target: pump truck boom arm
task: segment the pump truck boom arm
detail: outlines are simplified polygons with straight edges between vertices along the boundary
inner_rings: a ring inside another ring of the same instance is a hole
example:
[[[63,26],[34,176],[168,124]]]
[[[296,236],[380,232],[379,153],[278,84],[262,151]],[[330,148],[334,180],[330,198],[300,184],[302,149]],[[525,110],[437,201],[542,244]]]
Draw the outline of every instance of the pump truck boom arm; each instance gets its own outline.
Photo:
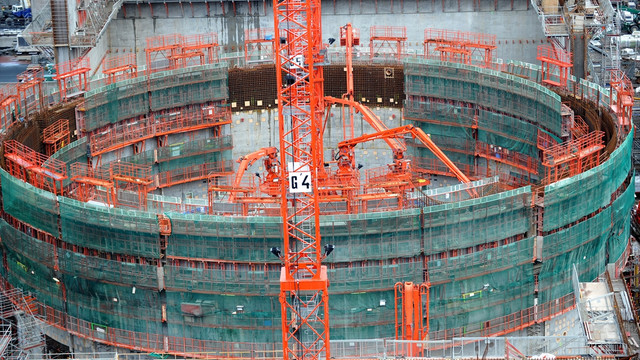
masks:
[[[406,125],[400,127],[378,131],[377,133],[367,134],[348,140],[343,141],[338,144],[339,149],[341,149],[341,154],[343,148],[351,148],[360,143],[380,139],[387,141],[387,143],[395,144],[401,142],[398,137],[405,134],[409,134],[414,138],[416,138],[424,145],[440,160],[444,163],[461,182],[465,183],[469,183],[470,179],[461,171],[457,167],[437,146],[423,130],[412,125]],[[394,159],[396,155],[395,152],[396,148],[391,147],[394,151]],[[387,140],[395,140],[391,142]]]
[[[275,147],[266,147],[240,157],[237,161],[240,164],[231,189],[239,189],[244,174],[248,167],[252,165],[261,158],[266,157],[264,160],[265,169],[269,178],[271,173],[275,177],[277,177],[277,169],[275,169],[278,163],[277,155],[279,150]],[[236,192],[231,192],[229,199],[230,202],[235,202]]]

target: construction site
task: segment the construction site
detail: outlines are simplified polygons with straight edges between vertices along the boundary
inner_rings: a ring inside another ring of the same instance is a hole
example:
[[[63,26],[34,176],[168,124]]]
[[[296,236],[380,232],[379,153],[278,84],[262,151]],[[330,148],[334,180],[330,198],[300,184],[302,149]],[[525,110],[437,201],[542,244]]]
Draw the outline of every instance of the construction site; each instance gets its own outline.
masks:
[[[33,66],[0,88],[0,257],[0,357],[8,359],[80,358],[127,359],[171,358],[316,360],[321,359],[452,358],[486,359],[634,358],[640,349],[637,307],[640,303],[640,248],[630,234],[635,201],[634,160],[634,86],[628,70],[615,60],[621,21],[611,2],[466,1],[299,0],[190,2],[53,0],[45,3],[33,2],[33,20],[19,37],[56,59],[52,68]],[[606,50],[595,67],[586,45],[597,35]]]

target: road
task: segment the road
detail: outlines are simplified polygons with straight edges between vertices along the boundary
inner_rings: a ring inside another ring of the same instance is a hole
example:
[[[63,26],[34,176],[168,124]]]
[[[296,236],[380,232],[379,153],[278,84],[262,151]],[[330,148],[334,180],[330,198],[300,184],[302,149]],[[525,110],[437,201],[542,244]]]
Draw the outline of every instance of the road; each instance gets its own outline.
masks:
[[[14,56],[0,56],[0,83],[13,83],[17,82],[16,76],[26,70],[30,62],[18,61]]]

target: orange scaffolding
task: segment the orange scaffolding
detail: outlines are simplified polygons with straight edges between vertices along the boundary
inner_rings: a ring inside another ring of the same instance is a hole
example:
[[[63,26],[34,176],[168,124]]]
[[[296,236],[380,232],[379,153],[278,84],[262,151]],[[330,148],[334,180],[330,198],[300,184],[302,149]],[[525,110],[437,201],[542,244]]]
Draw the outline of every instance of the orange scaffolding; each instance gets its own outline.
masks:
[[[231,118],[230,107],[213,106],[211,107],[206,107],[206,111],[193,114],[179,114],[168,119],[161,117],[163,121],[156,121],[157,117],[153,116],[142,119],[136,119],[118,124],[107,131],[102,131],[91,136],[90,141],[90,150],[92,156],[98,156],[108,152],[128,146],[137,144],[154,137],[162,137],[173,133],[186,132],[220,126],[231,123]]]
[[[36,187],[49,191],[57,195],[63,195],[63,181],[67,179],[66,168],[66,164],[59,160],[51,158],[39,153],[17,141],[13,140],[8,140],[4,142],[4,153],[7,170],[13,176],[31,184]]]
[[[43,130],[43,142],[45,145],[45,151],[47,156],[50,156],[66,145],[70,143],[69,119],[59,119],[59,120],[50,125]]]
[[[244,40],[244,48],[245,62],[248,63],[252,61],[258,62],[259,61],[269,61],[273,60],[274,36],[274,28],[261,28],[259,29],[245,29]]]
[[[148,73],[160,71],[171,70],[188,66],[200,65],[217,62],[219,58],[219,48],[218,35],[215,33],[203,33],[183,36],[179,34],[171,34],[147,38],[147,47],[145,48],[147,69]]]
[[[93,169],[89,164],[77,162],[70,165],[70,173],[71,179],[76,185],[73,194],[76,199],[80,201],[86,202],[94,200],[102,202],[110,206],[116,206],[116,195],[113,183],[110,177],[110,173],[108,169],[101,168]],[[98,191],[98,187],[104,188],[104,191]]]
[[[20,112],[16,86],[12,84],[8,84],[0,88],[0,125],[4,131],[7,129],[17,121]]]
[[[43,108],[42,83],[44,80],[44,70],[40,67],[35,69],[29,69],[17,75],[17,91],[18,101],[24,115],[26,115],[35,111]],[[30,99],[35,99],[38,101],[27,101]],[[36,108],[28,108],[33,105]]]
[[[115,202],[119,205],[145,210],[147,209],[147,196],[152,183],[151,172],[151,165],[144,165],[121,162],[110,162],[109,174],[116,194],[116,198]],[[129,195],[125,192],[130,192],[134,193],[135,197]]]
[[[53,79],[57,80],[61,99],[67,99],[81,94],[89,89],[88,80],[88,74],[91,69],[89,63],[88,57],[82,57],[62,63],[56,65],[56,75]]]
[[[540,45],[537,49],[537,60],[541,61],[542,73],[542,82],[553,86],[566,87],[567,83],[567,79],[573,65],[571,60],[572,56],[572,53],[565,50],[554,48],[556,47],[545,45]],[[552,79],[552,71],[556,68],[558,72],[556,80]]]
[[[373,26],[370,30],[370,54],[371,58],[376,57],[376,55],[393,54],[399,61],[405,52],[405,45],[407,38],[406,27],[384,26]]]
[[[471,64],[474,57],[479,59],[478,66],[485,67],[492,67],[492,62],[494,57],[494,53],[497,48],[496,43],[497,35],[441,29],[426,28],[424,32],[424,38],[423,45],[425,58],[438,58],[443,61]]]
[[[610,106],[614,112],[618,115],[618,122],[619,126],[629,129],[631,127],[632,115],[632,111],[634,100],[634,89],[630,80],[624,72],[618,69],[611,70],[611,78],[610,83],[611,87],[610,102]],[[614,91],[616,96],[614,97]]]
[[[169,34],[146,38],[147,45],[145,49],[146,57],[146,66],[148,74],[159,71],[169,70],[173,69],[171,58],[174,57],[181,52],[182,42],[182,36],[179,34]]]
[[[543,150],[543,164],[547,169],[547,173],[546,180],[548,184],[570,176],[574,176],[600,164],[600,151],[605,147],[604,142],[604,131],[594,131],[577,139],[552,146]]]
[[[136,55],[132,53],[133,54],[117,55],[109,55],[103,60],[102,67],[102,73],[107,76],[106,84],[109,84],[126,79],[137,77]]]
[[[183,35],[181,52],[184,54],[191,52],[202,52],[204,56],[203,64],[206,63],[210,64],[218,61],[219,43],[217,33],[206,33],[202,34]]]

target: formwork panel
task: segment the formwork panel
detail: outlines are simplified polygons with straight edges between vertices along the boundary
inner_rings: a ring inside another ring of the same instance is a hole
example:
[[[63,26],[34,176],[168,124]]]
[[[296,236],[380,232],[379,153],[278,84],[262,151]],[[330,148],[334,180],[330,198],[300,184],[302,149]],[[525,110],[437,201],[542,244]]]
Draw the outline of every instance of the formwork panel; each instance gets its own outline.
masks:
[[[60,214],[62,233],[62,238],[68,243],[113,253],[151,257],[156,258],[160,257],[159,230],[156,215],[141,211],[117,209],[84,203],[69,198],[60,198]]]
[[[114,285],[64,274],[61,280],[65,285],[67,296],[67,302],[66,306],[68,315],[79,318],[92,323],[92,327],[100,327],[107,332],[110,327],[148,333],[162,333],[160,297],[158,290],[149,290],[138,288],[132,292],[132,285],[124,286]]]
[[[609,196],[602,196],[602,194],[613,194],[628,176],[631,169],[631,158],[630,154],[632,142],[632,137],[629,137],[612,153],[608,161],[603,164],[573,177],[562,180],[545,187],[545,213],[543,227],[544,231],[549,231],[573,222],[595,211],[608,205],[611,200]]]
[[[224,260],[278,262],[279,260],[270,253],[269,249],[274,246],[279,246],[282,242],[282,224],[280,218],[252,217],[242,218],[210,216],[191,214],[168,213],[167,215],[171,220],[172,230],[167,247],[167,256]]]
[[[63,296],[61,286],[53,277],[53,269],[40,264],[38,261],[34,261],[25,256],[6,247],[3,247],[6,257],[6,262],[8,278],[9,282],[15,287],[20,288],[26,293],[30,292],[35,295],[39,301],[57,309],[64,309]]]
[[[333,244],[339,250],[332,253],[324,262],[350,262],[371,259],[382,259],[394,257],[407,257],[420,254],[421,250],[420,209],[412,209],[402,211],[376,212],[353,215],[327,216],[321,217],[321,232],[323,236],[323,243]]]
[[[79,253],[62,249],[58,249],[59,255],[59,263],[60,271],[71,276],[78,276],[89,280],[98,281],[103,281],[143,288],[158,289],[158,267],[155,265],[123,262],[119,261],[84,255]]]
[[[260,296],[230,296],[215,294],[201,294],[193,292],[180,292],[166,291],[168,335],[173,336],[205,340],[212,339],[219,341],[238,343],[261,343],[277,341],[280,339],[280,305],[277,296],[268,297]]]
[[[454,249],[464,249],[477,245],[508,238],[526,233],[529,229],[531,216],[529,204],[531,200],[531,190],[529,186],[481,198],[424,208],[424,249],[426,254],[433,254]]]
[[[502,271],[482,272],[471,278],[448,282],[443,284],[432,284],[430,291],[430,331],[436,331],[455,328],[482,328],[483,324],[488,321],[534,305],[534,281],[532,265],[528,263],[515,265]]]
[[[58,207],[56,196],[51,193],[33,186],[15,178],[2,169],[0,169],[0,178],[2,189],[4,211],[19,220],[48,233],[55,237],[59,237],[58,226]]]
[[[2,243],[14,252],[22,254],[32,260],[50,268],[54,268],[54,249],[52,245],[32,237],[14,228],[3,220],[0,220],[0,232],[2,240]]]

